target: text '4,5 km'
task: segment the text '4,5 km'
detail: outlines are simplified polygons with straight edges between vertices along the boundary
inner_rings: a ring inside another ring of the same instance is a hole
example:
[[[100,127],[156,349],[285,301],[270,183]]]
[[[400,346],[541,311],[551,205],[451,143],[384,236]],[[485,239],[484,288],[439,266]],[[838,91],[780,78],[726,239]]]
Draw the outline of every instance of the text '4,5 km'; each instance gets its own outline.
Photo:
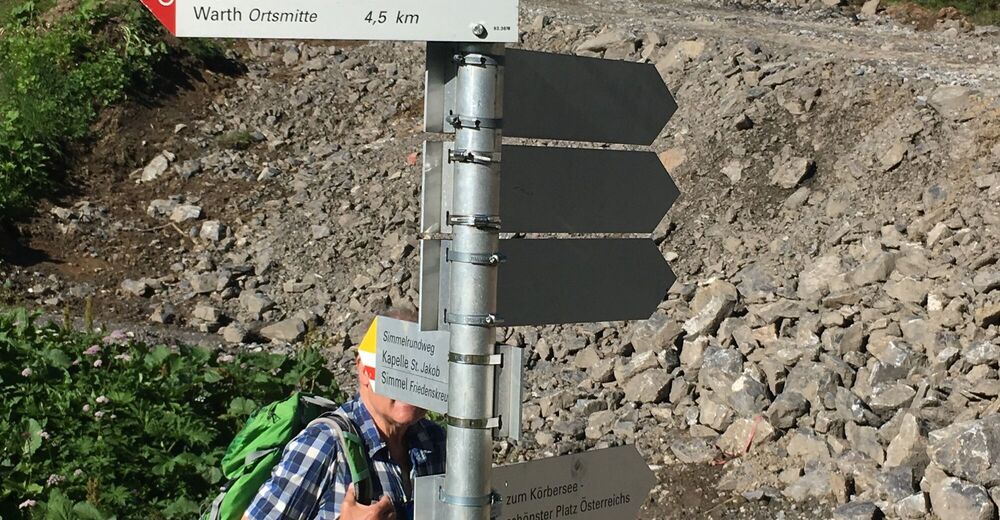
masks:
[[[373,25],[382,24],[393,20],[386,11],[369,11],[363,20]],[[395,24],[417,24],[420,20],[419,14],[409,13],[405,13],[402,11],[395,11]]]

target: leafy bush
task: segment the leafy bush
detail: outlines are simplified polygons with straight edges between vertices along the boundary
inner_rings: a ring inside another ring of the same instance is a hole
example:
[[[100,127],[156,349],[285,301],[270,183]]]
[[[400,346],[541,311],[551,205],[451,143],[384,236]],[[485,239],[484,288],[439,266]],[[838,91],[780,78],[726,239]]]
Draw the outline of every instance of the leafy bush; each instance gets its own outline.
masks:
[[[55,518],[194,518],[217,492],[222,477],[219,467],[223,452],[250,413],[261,405],[284,398],[297,389],[342,399],[318,349],[305,348],[291,358],[267,353],[227,355],[196,347],[151,346],[132,341],[118,330],[106,336],[73,332],[51,325],[38,327],[30,314],[20,310],[0,313],[0,463],[0,518]]]
[[[47,27],[36,21],[37,11],[33,2],[28,2],[10,10],[0,43],[0,219],[28,210],[33,199],[51,188],[55,171],[67,143],[85,136],[99,109],[123,97],[127,90],[154,84],[155,67],[170,53],[157,23],[138,2],[123,0],[84,0],[74,11]]]

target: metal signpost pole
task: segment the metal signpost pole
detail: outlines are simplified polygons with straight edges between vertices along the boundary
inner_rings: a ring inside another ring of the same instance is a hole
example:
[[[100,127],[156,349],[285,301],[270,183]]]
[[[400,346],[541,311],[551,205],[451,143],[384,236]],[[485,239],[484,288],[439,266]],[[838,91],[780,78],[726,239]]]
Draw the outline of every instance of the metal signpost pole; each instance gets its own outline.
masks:
[[[461,44],[454,58],[458,64],[456,102],[450,121],[456,130],[455,148],[448,160],[455,164],[454,203],[449,219],[453,229],[453,242],[447,258],[452,270],[452,288],[445,317],[451,333],[448,414],[447,462],[445,483],[440,495],[449,520],[488,520],[492,498],[492,429],[497,426],[494,411],[495,341],[497,282],[499,254],[500,165],[504,45]]]

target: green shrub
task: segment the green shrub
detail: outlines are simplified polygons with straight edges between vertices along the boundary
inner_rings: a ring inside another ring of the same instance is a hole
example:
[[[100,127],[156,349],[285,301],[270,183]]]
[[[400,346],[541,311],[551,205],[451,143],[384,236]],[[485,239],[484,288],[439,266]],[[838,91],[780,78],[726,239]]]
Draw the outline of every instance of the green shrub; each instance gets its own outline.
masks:
[[[131,89],[141,89],[154,84],[156,67],[170,52],[154,19],[146,13],[140,3],[121,0],[84,0],[73,12],[59,19],[49,28],[37,23],[35,3],[29,2],[11,9],[0,42],[0,220],[30,209],[32,200],[52,188],[66,143],[85,137],[100,108],[120,99]]]
[[[314,348],[303,349],[290,358],[266,353],[227,355],[196,347],[151,346],[132,341],[118,330],[106,336],[73,332],[51,325],[38,327],[27,312],[22,310],[0,313],[0,469],[0,518],[111,518],[193,518],[215,496],[222,477],[218,466],[225,449],[248,415],[259,406],[285,397],[298,389],[342,399],[320,353]]]
[[[250,132],[243,130],[236,130],[219,136],[217,139],[218,144],[224,148],[236,150],[246,150],[252,146],[254,142],[254,137]]]

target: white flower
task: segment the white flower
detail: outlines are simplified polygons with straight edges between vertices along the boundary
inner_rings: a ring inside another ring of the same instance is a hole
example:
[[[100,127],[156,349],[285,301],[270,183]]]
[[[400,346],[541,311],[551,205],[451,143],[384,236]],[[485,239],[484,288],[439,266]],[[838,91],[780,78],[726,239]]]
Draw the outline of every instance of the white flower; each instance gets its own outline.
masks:
[[[59,484],[65,480],[65,477],[60,475],[55,474],[51,474],[47,480],[47,485],[51,487],[51,486],[55,486]]]
[[[18,510],[22,509],[31,508],[35,506],[36,505],[36,501],[32,500],[28,499],[30,500],[26,500],[20,504],[19,503]]]
[[[83,412],[87,413],[90,412],[91,408],[89,404],[85,404],[83,407]]]
[[[93,365],[96,369],[97,368],[101,367],[103,363],[101,359],[97,359],[99,360],[94,361]]]
[[[99,404],[106,404],[110,401],[109,400],[106,396],[102,395],[96,398],[96,402]]]
[[[21,372],[21,376],[25,377],[29,377],[32,375],[33,371],[29,368],[24,368]]]
[[[76,477],[79,477],[84,474],[83,473],[82,469],[76,469],[73,474],[75,478]]]
[[[94,414],[95,419],[99,420],[104,416],[105,412],[103,411],[96,411]]]
[[[44,430],[39,432],[39,437],[43,439],[44,440],[49,440],[50,438],[50,434]]]

